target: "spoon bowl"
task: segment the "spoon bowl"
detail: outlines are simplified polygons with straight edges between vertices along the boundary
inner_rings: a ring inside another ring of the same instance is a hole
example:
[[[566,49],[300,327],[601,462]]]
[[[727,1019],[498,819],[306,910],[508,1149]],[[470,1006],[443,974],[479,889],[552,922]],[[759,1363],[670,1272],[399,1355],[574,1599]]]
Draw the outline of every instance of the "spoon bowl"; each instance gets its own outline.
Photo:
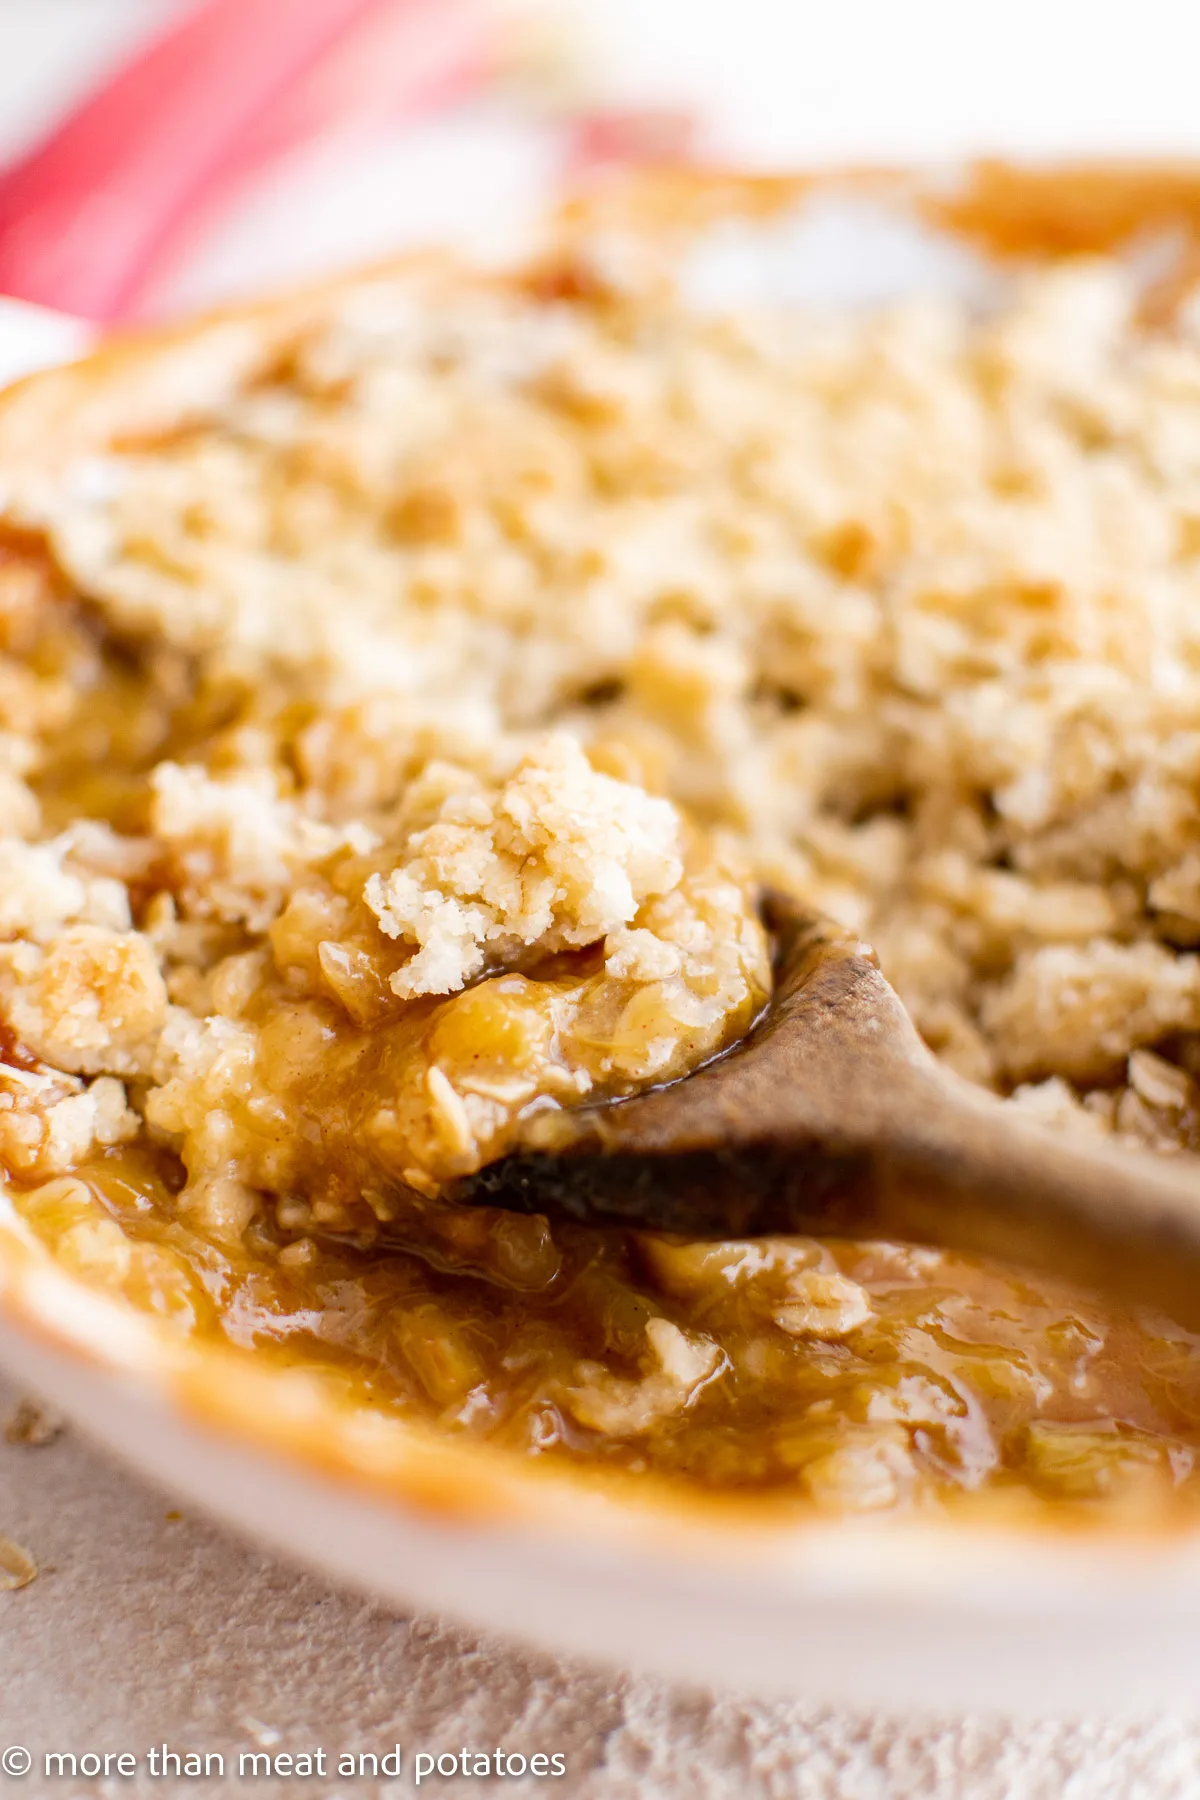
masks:
[[[1200,1158],[1163,1159],[1046,1127],[940,1065],[926,1047],[869,948],[844,929],[773,892],[762,907],[777,948],[772,999],[744,1040],[683,1079],[630,1098],[530,1117],[514,1150],[455,1187],[456,1201],[713,1239],[796,1233],[909,1241],[1002,1258],[1163,1309],[1185,1326],[1200,1330]]]

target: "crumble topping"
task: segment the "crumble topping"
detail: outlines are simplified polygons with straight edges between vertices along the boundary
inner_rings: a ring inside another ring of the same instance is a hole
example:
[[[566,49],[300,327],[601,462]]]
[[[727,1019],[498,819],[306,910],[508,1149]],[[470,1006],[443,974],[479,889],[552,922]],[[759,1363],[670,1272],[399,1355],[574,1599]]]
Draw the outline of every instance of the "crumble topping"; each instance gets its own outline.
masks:
[[[391,976],[389,985],[400,998],[457,991],[482,969],[489,955],[503,963],[535,943],[544,954],[594,944],[631,921],[643,901],[677,887],[682,874],[679,816],[670,803],[592,769],[577,742],[559,735],[523,757],[507,781],[490,788],[451,765],[432,765],[406,795],[405,819],[377,856],[381,866],[367,877],[362,896],[386,937],[417,946],[413,957]],[[627,956],[623,972],[634,972]]]
[[[342,835],[326,824],[306,816],[280,789],[279,779],[271,769],[252,767],[238,774],[213,776],[202,767],[163,762],[151,772],[150,828],[169,859],[171,880],[164,891],[173,892],[190,917],[211,917],[259,931],[276,916],[300,872],[332,851]]]
[[[0,946],[0,1008],[19,1041],[44,1063],[72,1073],[129,1075],[149,1073],[156,1041],[167,1016],[167,992],[152,945],[142,934],[133,931],[121,933],[91,924],[66,927],[46,949],[26,941]]]
[[[128,1106],[122,1082],[106,1075],[88,1083],[48,1071],[28,1071],[6,1067],[0,1075],[0,1155],[10,1172],[21,1178],[38,1180],[64,1174],[83,1164],[95,1153],[133,1141],[140,1129],[140,1119]]]

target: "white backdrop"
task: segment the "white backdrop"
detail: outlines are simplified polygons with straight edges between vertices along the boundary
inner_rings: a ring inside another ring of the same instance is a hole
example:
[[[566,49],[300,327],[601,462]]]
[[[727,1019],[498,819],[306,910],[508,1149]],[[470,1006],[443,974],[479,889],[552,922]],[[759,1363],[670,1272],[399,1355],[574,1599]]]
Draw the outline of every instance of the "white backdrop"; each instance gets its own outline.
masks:
[[[593,95],[611,103],[696,106],[714,150],[767,163],[889,156],[938,160],[984,151],[1037,155],[1084,153],[1200,154],[1200,5],[1191,0],[874,0],[496,0],[512,11],[537,11],[558,24]],[[160,303],[173,306],[364,256],[429,235],[495,235],[539,200],[556,164],[548,135],[514,98],[491,97],[434,124],[326,145],[292,158],[221,222],[165,291]],[[0,155],[24,142],[132,37],[169,13],[178,0],[0,0]]]

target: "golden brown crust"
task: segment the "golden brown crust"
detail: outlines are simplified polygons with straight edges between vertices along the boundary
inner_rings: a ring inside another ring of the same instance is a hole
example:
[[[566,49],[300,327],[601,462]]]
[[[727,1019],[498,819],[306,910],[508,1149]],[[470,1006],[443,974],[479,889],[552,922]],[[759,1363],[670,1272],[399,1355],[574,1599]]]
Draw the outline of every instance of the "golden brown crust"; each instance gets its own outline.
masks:
[[[427,270],[456,268],[453,259],[433,251],[389,259],[294,290],[221,307],[179,324],[117,333],[80,360],[27,376],[0,394],[0,493],[23,495],[32,472],[60,467],[65,460],[94,451],[117,438],[130,439],[167,430],[236,391],[240,383],[287,350],[292,341],[328,313],[331,303],[373,281]]]

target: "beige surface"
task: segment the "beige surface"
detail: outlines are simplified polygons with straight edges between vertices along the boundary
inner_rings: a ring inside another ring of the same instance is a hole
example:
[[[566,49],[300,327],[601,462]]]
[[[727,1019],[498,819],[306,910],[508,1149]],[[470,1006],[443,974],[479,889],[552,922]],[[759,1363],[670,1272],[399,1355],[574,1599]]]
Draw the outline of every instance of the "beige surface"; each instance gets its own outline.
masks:
[[[0,1793],[55,1796],[266,1794],[274,1800],[413,1794],[412,1753],[462,1749],[563,1752],[569,1773],[562,1781],[430,1780],[419,1791],[445,1800],[491,1792],[570,1794],[583,1800],[675,1800],[1032,1800],[1191,1800],[1200,1790],[1200,1729],[1166,1717],[1134,1730],[1097,1721],[1072,1727],[1049,1722],[1010,1728],[971,1721],[929,1726],[707,1694],[562,1664],[422,1618],[396,1616],[264,1557],[199,1519],[173,1516],[166,1501],[69,1432],[38,1449],[0,1441],[0,1528],[31,1551],[42,1571],[30,1587],[0,1595],[0,1746],[23,1744],[35,1755],[35,1772],[20,1783],[0,1777]],[[231,1771],[241,1750],[327,1751],[328,1779],[153,1780],[144,1772],[145,1752],[164,1740],[175,1749],[222,1752]],[[48,1779],[38,1772],[48,1750],[132,1750],[144,1771],[131,1780]],[[337,1779],[337,1751],[388,1748],[398,1742],[409,1752],[399,1781]],[[10,1417],[15,1396],[0,1388],[0,1414]]]

